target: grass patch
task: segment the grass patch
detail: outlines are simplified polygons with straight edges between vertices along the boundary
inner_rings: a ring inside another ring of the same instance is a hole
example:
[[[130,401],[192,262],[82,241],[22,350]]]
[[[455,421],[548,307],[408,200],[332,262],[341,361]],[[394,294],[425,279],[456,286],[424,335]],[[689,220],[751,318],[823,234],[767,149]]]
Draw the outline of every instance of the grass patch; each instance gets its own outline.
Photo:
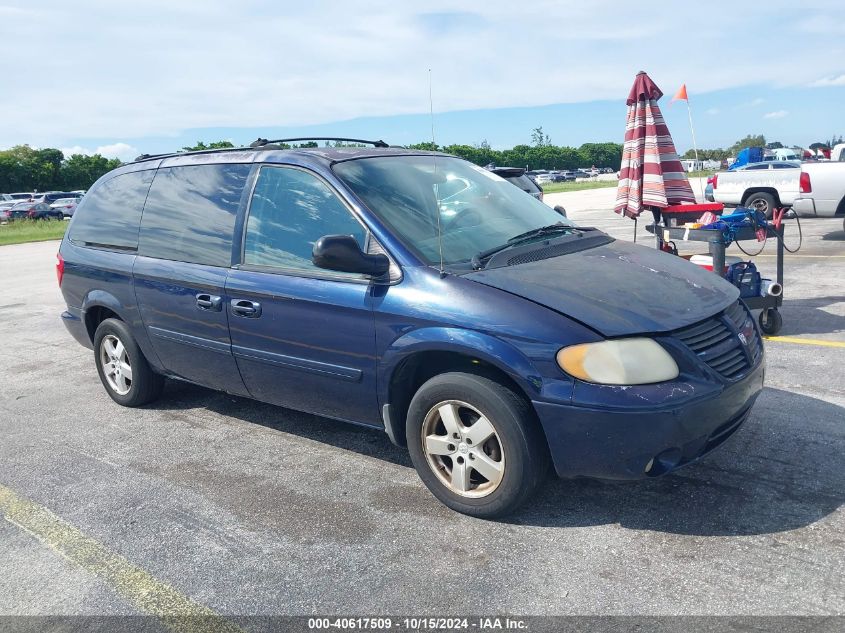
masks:
[[[708,177],[714,175],[717,171],[709,170],[704,170],[702,171],[694,171],[687,174],[689,178],[700,177]]]
[[[542,185],[543,193],[549,193],[567,192],[603,188],[617,188],[618,180],[586,180],[584,181],[575,181],[555,183],[550,183]]]
[[[0,226],[0,245],[4,245],[60,239],[64,236],[68,223],[67,221],[45,220],[17,220]]]

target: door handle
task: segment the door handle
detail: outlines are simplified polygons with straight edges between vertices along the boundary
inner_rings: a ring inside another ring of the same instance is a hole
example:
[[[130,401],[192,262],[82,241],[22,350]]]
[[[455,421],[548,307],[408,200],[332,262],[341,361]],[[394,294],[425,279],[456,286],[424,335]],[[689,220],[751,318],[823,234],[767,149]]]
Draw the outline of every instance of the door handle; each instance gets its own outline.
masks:
[[[196,304],[198,309],[212,311],[220,311],[222,306],[222,299],[220,296],[216,296],[205,293],[196,294]]]
[[[247,300],[233,299],[231,302],[231,310],[234,315],[247,318],[257,318],[261,316],[261,306],[258,302]]]

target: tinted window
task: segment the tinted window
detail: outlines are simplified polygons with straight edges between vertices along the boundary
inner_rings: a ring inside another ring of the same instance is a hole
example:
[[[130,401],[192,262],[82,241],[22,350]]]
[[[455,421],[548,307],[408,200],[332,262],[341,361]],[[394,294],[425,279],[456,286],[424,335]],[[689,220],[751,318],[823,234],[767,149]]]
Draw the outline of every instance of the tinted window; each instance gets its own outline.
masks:
[[[745,168],[747,170],[765,170],[769,169],[769,165],[765,164],[759,164],[755,165],[751,165]]]
[[[312,174],[297,169],[264,167],[259,174],[249,212],[243,258],[245,264],[314,271],[318,270],[312,262],[312,247],[320,237],[331,234],[353,235],[363,249],[365,245],[366,231],[332,190],[321,180]]]
[[[144,203],[155,172],[150,170],[118,175],[98,184],[80,201],[69,230],[69,238],[76,243],[84,243],[90,245],[132,250],[137,249],[139,224]]]
[[[526,174],[521,176],[511,177],[505,178],[510,182],[524,191],[528,193],[536,193],[542,191]]]
[[[219,266],[230,266],[235,217],[251,165],[244,164],[215,164],[162,168],[157,171],[149,192],[142,219],[138,254],[158,258]]]

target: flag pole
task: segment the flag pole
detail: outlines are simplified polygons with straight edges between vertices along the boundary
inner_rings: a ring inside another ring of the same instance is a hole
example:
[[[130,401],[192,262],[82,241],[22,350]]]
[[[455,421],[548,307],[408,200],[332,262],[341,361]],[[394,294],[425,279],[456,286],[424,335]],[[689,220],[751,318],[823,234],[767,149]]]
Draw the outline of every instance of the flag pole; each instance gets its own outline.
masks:
[[[687,102],[689,122],[690,126],[694,152],[696,164],[699,162],[697,149],[697,145],[694,130],[693,122],[692,118],[691,111],[690,101],[687,94],[685,101]],[[704,189],[702,185],[700,178],[699,180],[699,186],[701,193],[703,199],[704,197]]]

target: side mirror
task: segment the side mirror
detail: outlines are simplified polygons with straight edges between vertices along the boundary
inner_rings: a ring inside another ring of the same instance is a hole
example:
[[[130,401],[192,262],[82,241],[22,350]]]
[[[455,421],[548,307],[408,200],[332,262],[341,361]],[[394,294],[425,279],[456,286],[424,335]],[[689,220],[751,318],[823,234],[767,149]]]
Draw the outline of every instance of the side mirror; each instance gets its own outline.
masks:
[[[558,205],[554,207],[554,211],[566,218],[567,217],[567,213],[564,207],[560,205]]]
[[[356,239],[350,235],[327,235],[318,239],[312,250],[312,261],[317,267],[329,270],[363,274],[378,277],[388,272],[390,263],[388,258],[382,254],[367,254],[362,251]]]

